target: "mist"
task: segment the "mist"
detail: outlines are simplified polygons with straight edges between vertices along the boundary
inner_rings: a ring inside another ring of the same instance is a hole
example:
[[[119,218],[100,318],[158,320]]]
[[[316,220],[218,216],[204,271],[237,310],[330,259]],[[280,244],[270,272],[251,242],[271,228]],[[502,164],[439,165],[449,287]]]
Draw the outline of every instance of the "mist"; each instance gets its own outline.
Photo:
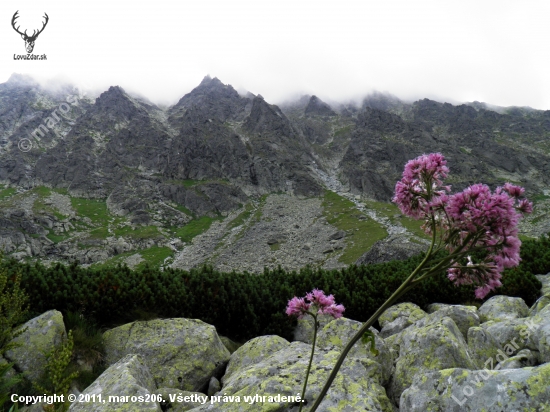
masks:
[[[82,88],[99,92],[115,84],[132,93],[139,94],[160,105],[172,105],[195,87],[208,74],[237,89],[261,95],[269,102],[277,104],[304,94],[314,94],[327,102],[357,100],[374,91],[387,92],[405,101],[413,101],[425,97],[444,102],[481,101],[500,106],[528,106],[538,109],[550,110],[550,82],[546,73],[550,60],[546,39],[550,38],[550,26],[545,22],[550,13],[550,2],[474,1],[322,1],[181,1],[129,2],[120,0],[92,2],[32,1],[24,3],[9,0],[1,3],[0,10],[4,22],[0,28],[0,82],[6,81],[12,73],[28,74],[42,83],[68,81]],[[48,25],[38,38],[33,54],[47,54],[47,61],[14,61],[13,54],[25,54],[23,41],[10,25],[11,16],[19,10],[21,29],[39,27],[44,11],[50,18]]]

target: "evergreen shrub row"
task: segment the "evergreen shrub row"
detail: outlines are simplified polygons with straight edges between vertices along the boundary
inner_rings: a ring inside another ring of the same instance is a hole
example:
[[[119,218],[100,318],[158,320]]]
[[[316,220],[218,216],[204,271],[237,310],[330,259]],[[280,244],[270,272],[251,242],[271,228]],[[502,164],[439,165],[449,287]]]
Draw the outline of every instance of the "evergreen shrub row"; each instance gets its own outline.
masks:
[[[417,256],[407,260],[363,266],[352,265],[340,270],[326,270],[306,267],[298,271],[289,272],[280,268],[257,274],[238,272],[222,273],[208,266],[188,271],[146,267],[140,270],[132,270],[125,266],[97,269],[83,268],[75,264],[68,266],[57,264],[48,268],[40,264],[19,263],[12,259],[4,259],[1,263],[13,277],[19,270],[22,274],[21,286],[30,295],[30,313],[35,316],[51,309],[57,309],[63,313],[74,312],[81,313],[106,328],[138,319],[142,313],[165,318],[174,317],[194,318],[215,325],[219,334],[243,341],[263,334],[277,334],[286,338],[291,338],[292,321],[284,312],[288,300],[317,288],[335,296],[337,303],[342,303],[346,308],[345,317],[364,322],[391,295],[418,264],[423,256]],[[540,292],[541,284],[533,274],[550,273],[550,238],[544,236],[537,240],[525,241],[521,250],[522,262],[519,267],[506,270],[503,275],[503,286],[495,293],[523,298],[529,306],[536,300]],[[456,304],[475,302],[473,286],[456,287],[442,274],[429,279],[402,297],[401,301],[414,302],[422,307],[433,302]]]

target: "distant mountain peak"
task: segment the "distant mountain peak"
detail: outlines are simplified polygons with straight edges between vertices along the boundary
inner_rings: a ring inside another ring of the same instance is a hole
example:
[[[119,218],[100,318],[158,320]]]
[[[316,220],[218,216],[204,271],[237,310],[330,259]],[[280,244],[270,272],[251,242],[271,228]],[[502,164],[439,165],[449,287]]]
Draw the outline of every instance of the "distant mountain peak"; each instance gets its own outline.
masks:
[[[329,105],[321,100],[317,96],[313,95],[309,100],[304,112],[307,115],[333,116],[336,116],[336,114]]]
[[[17,73],[13,73],[10,77],[7,82],[11,85],[33,85],[31,86],[38,85],[38,84],[31,76],[23,74]]]

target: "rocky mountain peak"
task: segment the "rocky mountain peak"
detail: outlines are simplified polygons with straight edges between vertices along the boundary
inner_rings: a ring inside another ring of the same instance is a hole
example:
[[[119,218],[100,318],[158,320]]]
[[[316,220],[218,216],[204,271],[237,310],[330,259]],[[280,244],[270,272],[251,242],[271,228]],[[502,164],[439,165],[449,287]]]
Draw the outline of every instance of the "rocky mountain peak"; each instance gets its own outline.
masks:
[[[314,115],[323,116],[336,116],[336,114],[329,105],[321,100],[317,96],[313,95],[309,100],[304,112],[306,116]]]
[[[246,130],[256,133],[260,133],[263,131],[273,131],[280,132],[287,136],[293,133],[292,128],[289,121],[279,108],[278,106],[268,104],[261,95],[257,95],[253,100],[250,114],[244,124]]]

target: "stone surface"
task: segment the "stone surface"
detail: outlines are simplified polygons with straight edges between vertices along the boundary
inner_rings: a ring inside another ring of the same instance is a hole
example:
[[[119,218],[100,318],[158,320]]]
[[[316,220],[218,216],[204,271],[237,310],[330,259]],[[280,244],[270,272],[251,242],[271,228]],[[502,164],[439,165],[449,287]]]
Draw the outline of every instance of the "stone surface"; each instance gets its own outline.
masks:
[[[318,334],[317,347],[329,350],[334,350],[341,351],[362,326],[362,323],[346,318],[340,318],[332,321],[325,326]],[[390,349],[383,339],[378,335],[378,331],[371,327],[369,330],[375,334],[375,348],[378,352],[378,355],[372,353],[367,345],[363,344],[360,340],[356,343],[348,354],[348,357],[354,357],[358,359],[370,359],[380,364],[381,368],[381,381],[384,386],[388,383],[393,372],[393,358]]]
[[[474,369],[475,365],[468,352],[468,348],[462,334],[452,319],[446,317],[438,319],[435,313],[425,317],[425,326],[412,326],[402,332],[399,356],[396,362],[396,367],[389,391],[389,394],[395,405],[399,405],[399,399],[404,390],[412,383],[414,377],[432,371],[456,367]]]
[[[548,380],[550,373],[550,363],[541,366],[518,369],[494,371],[490,370],[479,370],[473,371],[459,368],[430,372],[424,375],[416,375],[410,388],[405,390],[401,398],[399,412],[423,412],[427,411],[466,412],[539,411],[550,410],[550,386]]]
[[[268,396],[296,396],[301,394],[305,374],[311,351],[311,345],[300,342],[295,342],[255,363],[232,374],[224,383],[222,392],[228,396],[233,396],[233,400],[220,398],[219,402],[195,408],[194,412],[205,411],[289,411],[298,411],[298,406],[289,401],[269,403]],[[375,411],[392,412],[392,407],[379,380],[380,372],[380,364],[369,359],[348,358],[344,363],[327,396],[321,404],[319,410],[352,411]],[[306,396],[307,404],[302,411],[307,411],[318,394],[338,356],[339,352],[316,349],[308,381]],[[246,403],[243,396],[253,397],[257,394],[266,397],[266,402]]]
[[[453,320],[464,337],[467,338],[469,329],[480,325],[480,320],[476,312],[469,307],[457,305],[449,305],[438,308],[438,310],[432,312],[431,316],[422,319],[417,323],[422,326],[425,324],[422,322],[429,318],[432,321],[445,317],[449,317]]]
[[[148,321],[144,322],[140,321],[124,325],[105,332],[104,341],[107,364],[111,365],[128,354],[139,354],[144,358],[155,380],[156,385],[160,387],[168,387],[191,391],[198,391],[205,390],[211,377],[221,374],[231,355],[219,338],[214,327],[199,320],[195,320],[179,318]]]
[[[382,328],[388,323],[392,322],[399,317],[404,317],[408,319],[411,324],[413,324],[427,315],[418,305],[409,302],[405,302],[392,306],[382,313],[378,320],[379,323]]]
[[[498,342],[491,334],[491,333],[480,327],[473,327],[468,330],[467,338],[469,353],[477,368],[480,369],[485,368],[488,361],[495,358],[499,350],[502,350],[502,346]]]
[[[69,409],[70,412],[94,412],[143,411],[156,411],[160,412],[161,408],[159,402],[147,402],[131,401],[131,396],[142,397],[144,398],[157,393],[155,382],[144,360],[141,356],[133,354],[127,355],[111,366],[83,392],[83,395],[88,395],[92,396],[101,394],[102,398],[106,400],[111,396],[129,396],[130,401],[121,401],[119,397],[116,401],[112,401],[103,403],[97,402],[82,403],[78,402],[74,402]]]
[[[523,318],[528,315],[529,309],[523,300],[524,299],[500,295],[496,295],[488,300],[479,308],[478,313],[481,322],[494,321],[499,321],[513,319]]]
[[[224,375],[222,378],[222,383],[229,379],[233,373],[245,369],[254,364],[260,362],[267,357],[282,349],[287,347],[290,343],[284,339],[276,335],[272,335],[268,336],[262,336],[252,339],[247,342],[234,352],[231,356]]]
[[[55,310],[51,310],[31,320],[20,326],[27,329],[21,335],[14,339],[14,342],[21,345],[7,352],[5,356],[8,361],[13,362],[16,370],[23,372],[30,380],[36,382],[44,372],[44,368],[46,364],[46,355],[59,346],[63,342],[66,337],[66,332],[61,312]]]

